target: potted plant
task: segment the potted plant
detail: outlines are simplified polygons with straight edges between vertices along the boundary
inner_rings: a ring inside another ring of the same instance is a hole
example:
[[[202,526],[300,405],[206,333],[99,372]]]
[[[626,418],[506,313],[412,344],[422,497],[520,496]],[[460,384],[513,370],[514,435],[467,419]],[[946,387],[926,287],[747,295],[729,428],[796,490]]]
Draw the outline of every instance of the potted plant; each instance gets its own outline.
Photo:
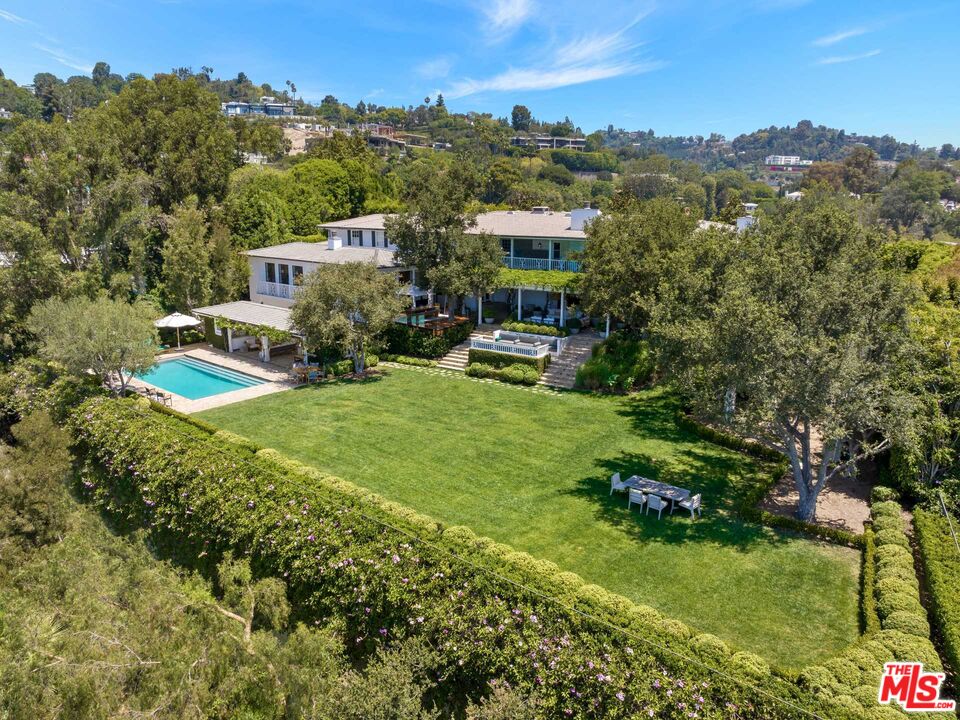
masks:
[[[489,324],[493,324],[495,317],[495,313],[493,309],[488,308],[484,308],[482,314],[484,323]]]
[[[566,327],[571,335],[576,334],[581,330],[582,324],[581,320],[577,318],[571,318],[566,321]]]

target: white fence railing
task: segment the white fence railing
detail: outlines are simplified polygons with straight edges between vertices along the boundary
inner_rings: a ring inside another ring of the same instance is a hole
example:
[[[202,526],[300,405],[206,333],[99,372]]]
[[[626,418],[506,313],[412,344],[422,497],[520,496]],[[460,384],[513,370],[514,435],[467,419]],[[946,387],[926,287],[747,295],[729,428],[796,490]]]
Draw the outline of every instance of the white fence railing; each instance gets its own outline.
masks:
[[[258,282],[257,289],[258,294],[287,299],[293,299],[295,287],[290,285],[271,282],[262,281]]]
[[[523,343],[518,343],[489,339],[473,338],[471,341],[471,349],[490,351],[535,358],[539,358],[544,357],[549,354],[549,345],[534,345]]]
[[[512,257],[504,257],[503,262],[505,266],[512,269],[533,270],[556,270],[574,272],[579,272],[580,264],[578,261],[558,259]]]

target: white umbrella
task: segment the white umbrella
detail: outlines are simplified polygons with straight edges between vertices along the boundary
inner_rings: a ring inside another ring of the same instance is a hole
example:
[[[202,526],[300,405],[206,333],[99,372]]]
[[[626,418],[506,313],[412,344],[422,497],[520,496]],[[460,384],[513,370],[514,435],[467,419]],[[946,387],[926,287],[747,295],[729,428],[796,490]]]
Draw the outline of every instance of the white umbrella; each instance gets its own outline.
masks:
[[[179,329],[183,327],[193,327],[198,325],[202,322],[194,317],[177,312],[172,314],[158,320],[154,323],[157,328],[176,328],[178,349],[181,347],[180,340]]]

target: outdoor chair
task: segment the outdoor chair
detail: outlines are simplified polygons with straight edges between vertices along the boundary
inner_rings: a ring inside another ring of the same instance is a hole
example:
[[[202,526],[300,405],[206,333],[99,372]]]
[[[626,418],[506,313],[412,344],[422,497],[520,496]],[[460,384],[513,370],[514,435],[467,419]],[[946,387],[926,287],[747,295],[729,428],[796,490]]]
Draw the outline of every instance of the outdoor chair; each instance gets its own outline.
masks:
[[[619,472],[615,472],[611,477],[611,486],[610,495],[617,491],[628,489],[627,482],[621,481],[621,477]]]
[[[642,506],[646,503],[648,499],[641,490],[633,488],[629,488],[628,493],[628,511],[634,503]]]
[[[701,504],[702,500],[702,496],[698,493],[690,498],[679,502],[678,505],[682,508],[689,510],[691,515],[691,519],[694,519],[694,511],[699,515],[697,516],[702,516]],[[671,515],[673,511],[671,508]]]
[[[319,368],[311,368],[307,374],[307,383],[318,382],[320,379],[320,372]]]
[[[655,495],[649,495],[647,498],[647,507],[646,514],[649,514],[650,509],[656,509],[658,514],[658,519],[661,519],[662,510],[667,508],[667,501],[660,497]]]

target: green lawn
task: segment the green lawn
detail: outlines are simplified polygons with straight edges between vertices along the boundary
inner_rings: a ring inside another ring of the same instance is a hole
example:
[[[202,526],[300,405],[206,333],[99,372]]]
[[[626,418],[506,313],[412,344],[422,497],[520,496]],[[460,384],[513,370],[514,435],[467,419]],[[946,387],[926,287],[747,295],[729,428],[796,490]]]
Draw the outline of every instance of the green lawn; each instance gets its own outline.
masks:
[[[855,551],[788,536],[736,520],[723,509],[754,480],[759,468],[752,460],[678,430],[673,421],[675,404],[665,392],[653,389],[628,399],[575,394],[545,395],[516,387],[438,376],[415,370],[391,369],[379,380],[305,387],[211,410],[199,417],[452,524],[464,524],[485,535],[554,562],[582,577],[765,657],[782,668],[797,668],[833,655],[857,637],[859,555]],[[695,522],[679,513],[662,519],[627,510],[624,495],[609,496],[609,476],[613,471],[669,479],[704,495],[704,518]]]

